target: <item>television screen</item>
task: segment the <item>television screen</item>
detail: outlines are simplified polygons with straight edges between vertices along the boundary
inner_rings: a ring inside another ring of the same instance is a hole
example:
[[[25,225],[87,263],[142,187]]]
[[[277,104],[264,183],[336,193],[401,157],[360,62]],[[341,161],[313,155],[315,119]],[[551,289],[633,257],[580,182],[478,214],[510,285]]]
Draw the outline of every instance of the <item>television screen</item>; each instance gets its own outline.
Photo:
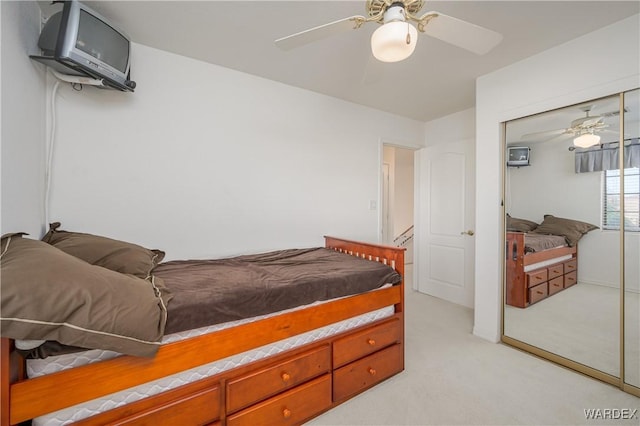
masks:
[[[530,147],[508,147],[508,154],[507,165],[512,166],[525,166],[529,165],[529,161]]]
[[[126,72],[126,68],[128,63],[129,47],[129,41],[110,26],[84,10],[80,10],[80,14],[76,45],[77,48],[97,59],[110,65],[123,73]]]

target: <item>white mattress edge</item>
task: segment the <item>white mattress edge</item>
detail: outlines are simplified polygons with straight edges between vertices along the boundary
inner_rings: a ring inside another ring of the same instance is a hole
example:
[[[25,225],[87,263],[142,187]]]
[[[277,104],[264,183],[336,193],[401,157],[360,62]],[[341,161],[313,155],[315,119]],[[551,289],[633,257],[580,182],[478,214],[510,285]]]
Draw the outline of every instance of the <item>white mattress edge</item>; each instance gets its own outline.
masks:
[[[524,272],[529,272],[533,270],[539,269],[554,264],[559,263],[572,258],[572,254],[568,254],[559,257],[539,262],[534,264],[528,265],[524,267]]]
[[[109,395],[36,418],[32,421],[32,426],[41,426],[66,425],[117,407],[208,377],[213,376],[240,366],[281,353],[290,349],[308,344],[313,342],[393,315],[396,311],[392,305],[365,314],[354,317],[307,332],[236,355],[169,376]]]

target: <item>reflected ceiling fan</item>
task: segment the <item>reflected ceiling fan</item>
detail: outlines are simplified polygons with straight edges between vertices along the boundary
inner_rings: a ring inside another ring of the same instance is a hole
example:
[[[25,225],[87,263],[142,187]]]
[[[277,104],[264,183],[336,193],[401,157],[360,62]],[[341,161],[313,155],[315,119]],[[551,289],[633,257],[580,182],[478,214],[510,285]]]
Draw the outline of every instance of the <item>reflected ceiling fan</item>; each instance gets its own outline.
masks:
[[[433,37],[480,55],[487,53],[500,43],[503,38],[501,34],[483,27],[437,12],[427,12],[417,17],[426,0],[366,0],[366,16],[353,16],[345,18],[275,40],[276,45],[283,50],[289,50],[341,33],[360,28],[366,23],[375,22],[382,25],[373,34],[371,38],[372,53],[379,60],[385,62],[396,62],[408,58],[415,49],[419,31]]]
[[[561,129],[526,134],[521,137],[522,140],[529,140],[533,141],[540,140],[545,142],[549,142],[574,137],[573,142],[576,147],[587,148],[599,143],[601,138],[598,134],[606,132],[613,133],[617,132],[607,130],[609,124],[605,123],[605,118],[620,114],[618,110],[604,113],[597,115],[590,115],[594,105],[586,105],[580,108],[586,115],[576,119],[571,122],[569,127]]]

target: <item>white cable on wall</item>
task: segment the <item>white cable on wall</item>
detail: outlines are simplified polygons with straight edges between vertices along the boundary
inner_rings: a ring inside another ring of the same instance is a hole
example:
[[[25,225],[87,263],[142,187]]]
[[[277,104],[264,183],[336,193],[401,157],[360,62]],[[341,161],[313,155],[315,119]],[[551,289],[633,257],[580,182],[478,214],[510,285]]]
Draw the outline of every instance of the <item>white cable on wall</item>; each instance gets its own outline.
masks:
[[[49,206],[51,183],[51,179],[53,160],[53,155],[55,143],[56,121],[56,95],[60,82],[57,78],[52,89],[50,102],[51,114],[51,126],[49,138],[46,151],[47,156],[45,166],[45,188],[44,211],[45,229],[47,229],[50,222],[49,211]]]
[[[45,176],[44,213],[45,229],[48,229],[50,222],[49,211],[53,161],[53,156],[55,144],[56,120],[56,94],[61,81],[71,83],[75,90],[77,84],[81,89],[83,85],[100,86],[104,86],[103,80],[80,76],[67,75],[60,73],[53,69],[49,68],[52,74],[56,79],[52,89],[50,102],[51,116],[51,125],[49,138],[47,142],[46,151]]]

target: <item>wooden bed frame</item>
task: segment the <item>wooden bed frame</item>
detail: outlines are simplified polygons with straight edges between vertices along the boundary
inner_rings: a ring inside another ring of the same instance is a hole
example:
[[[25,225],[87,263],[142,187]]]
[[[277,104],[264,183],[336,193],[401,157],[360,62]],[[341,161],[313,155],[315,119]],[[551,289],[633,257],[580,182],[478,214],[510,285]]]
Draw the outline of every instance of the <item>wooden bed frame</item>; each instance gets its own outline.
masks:
[[[300,424],[328,410],[404,369],[404,286],[403,282],[392,287],[344,298],[162,346],[154,358],[123,356],[31,379],[25,377],[25,362],[14,350],[14,341],[1,338],[0,376],[1,388],[0,424],[4,426],[18,424],[39,416],[215,361],[346,319],[392,305],[395,311],[393,316],[209,377],[108,411],[82,421],[76,424],[206,424],[219,425],[264,424]],[[376,245],[325,236],[325,246],[344,253],[381,262],[395,268],[404,279],[404,248]]]
[[[524,233],[518,232],[507,232],[506,237],[506,303],[511,306],[525,308],[541,300],[577,283],[577,263],[578,247],[560,247],[532,253],[525,254]],[[555,262],[549,265],[527,272],[523,271],[527,266],[554,259],[571,254],[571,259]]]

